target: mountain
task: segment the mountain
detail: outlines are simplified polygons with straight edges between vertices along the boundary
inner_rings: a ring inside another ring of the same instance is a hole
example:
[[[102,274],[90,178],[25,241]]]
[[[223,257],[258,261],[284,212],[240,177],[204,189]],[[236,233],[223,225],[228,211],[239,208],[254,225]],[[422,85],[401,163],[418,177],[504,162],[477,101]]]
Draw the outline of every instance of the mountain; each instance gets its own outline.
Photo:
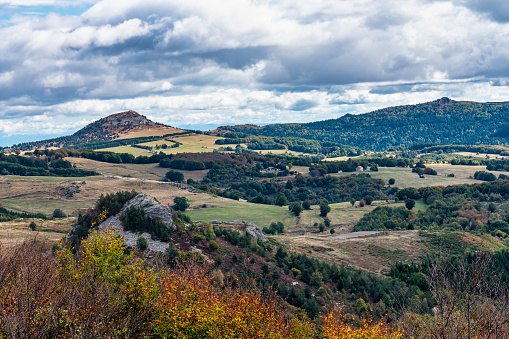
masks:
[[[35,148],[51,147],[68,148],[92,148],[90,149],[102,148],[96,146],[104,146],[114,140],[123,139],[148,139],[183,132],[182,130],[151,121],[146,117],[134,111],[128,111],[112,114],[106,117],[93,122],[71,135],[34,142],[24,143],[12,146],[13,149],[28,150]],[[148,140],[140,140],[137,142],[144,142]]]
[[[416,143],[426,143],[475,144],[501,144],[509,142],[509,102],[493,103],[484,103],[461,101],[455,101],[445,97],[434,101],[420,104],[385,108],[369,113],[356,115],[348,114],[339,118],[316,122],[272,125],[262,127],[250,125],[219,127],[218,131],[232,131],[258,135],[278,137],[297,137],[335,142],[371,150],[384,150],[392,146],[409,146]]]

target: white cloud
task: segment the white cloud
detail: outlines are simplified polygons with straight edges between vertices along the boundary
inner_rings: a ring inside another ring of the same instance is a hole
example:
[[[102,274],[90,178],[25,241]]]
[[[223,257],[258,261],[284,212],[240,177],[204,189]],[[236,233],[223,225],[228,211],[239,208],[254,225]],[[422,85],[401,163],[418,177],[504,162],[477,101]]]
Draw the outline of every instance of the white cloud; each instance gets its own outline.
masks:
[[[16,13],[0,31],[0,131],[4,133],[23,133],[32,122],[27,118],[43,116],[62,120],[58,131],[77,126],[70,123],[82,114],[99,117],[126,109],[134,109],[172,124],[203,123],[251,123],[303,121],[336,117],[347,112],[358,113],[388,105],[423,102],[444,96],[472,100],[509,100],[506,81],[509,77],[509,25],[505,19],[506,7],[492,1],[482,2],[474,0],[429,1],[319,0],[312,2],[281,0],[222,0],[213,2],[202,0],[117,0],[60,2],[51,0],[0,1],[0,6],[7,8],[52,6],[60,11],[37,17]],[[65,15],[65,6],[85,6],[94,5],[81,15]]]

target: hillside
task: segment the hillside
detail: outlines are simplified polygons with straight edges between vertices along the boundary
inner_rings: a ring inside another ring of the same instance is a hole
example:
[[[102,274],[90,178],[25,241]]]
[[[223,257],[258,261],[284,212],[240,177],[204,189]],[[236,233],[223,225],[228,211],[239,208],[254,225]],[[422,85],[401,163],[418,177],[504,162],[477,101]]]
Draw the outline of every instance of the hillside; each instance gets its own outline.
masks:
[[[337,119],[308,123],[271,125],[263,127],[248,125],[244,125],[229,127],[220,127],[219,131],[232,131],[258,135],[281,137],[297,137],[335,142],[346,145],[350,145],[372,150],[384,150],[392,146],[409,146],[416,143],[428,143],[477,144],[498,144],[508,142],[509,134],[509,103],[484,103],[460,101],[455,101],[448,98],[441,99],[426,103],[385,108],[369,113],[357,115],[347,114]]]
[[[12,148],[23,150],[29,150],[35,148],[51,147],[66,148],[82,148],[88,145],[94,145],[120,139],[124,140],[129,138],[144,139],[138,141],[143,142],[166,135],[183,132],[182,130],[151,121],[144,116],[134,111],[126,111],[113,114],[93,122],[71,135],[34,142],[24,143],[12,146]],[[93,149],[97,147],[90,147]]]

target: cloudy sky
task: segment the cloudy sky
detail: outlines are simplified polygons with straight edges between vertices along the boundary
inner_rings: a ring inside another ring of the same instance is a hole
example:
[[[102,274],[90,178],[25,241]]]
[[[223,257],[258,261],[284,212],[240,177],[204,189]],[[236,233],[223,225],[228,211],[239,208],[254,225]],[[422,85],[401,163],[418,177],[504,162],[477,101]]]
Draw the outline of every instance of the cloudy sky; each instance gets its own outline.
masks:
[[[284,0],[61,0],[0,0],[0,146],[72,133],[92,121],[112,113],[133,109],[156,121],[179,127],[200,128],[225,124],[303,122],[335,118],[347,113],[362,113],[389,106],[430,101],[445,96],[458,100],[493,101],[509,101],[509,3],[505,0],[355,0],[322,0],[306,1]]]

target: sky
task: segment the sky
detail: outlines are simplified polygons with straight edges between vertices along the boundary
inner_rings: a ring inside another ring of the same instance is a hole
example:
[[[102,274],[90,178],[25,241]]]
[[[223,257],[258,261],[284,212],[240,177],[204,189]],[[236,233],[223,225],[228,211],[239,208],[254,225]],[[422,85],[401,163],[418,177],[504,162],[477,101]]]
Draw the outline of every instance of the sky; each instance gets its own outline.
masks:
[[[155,121],[177,127],[207,129],[221,125],[305,122],[337,118],[347,113],[359,114],[390,106],[428,102],[445,96],[455,100],[488,101],[509,101],[509,2],[504,0],[315,0],[311,1],[279,0],[64,0],[0,0],[0,146],[71,134],[93,121],[116,112],[134,110]]]

